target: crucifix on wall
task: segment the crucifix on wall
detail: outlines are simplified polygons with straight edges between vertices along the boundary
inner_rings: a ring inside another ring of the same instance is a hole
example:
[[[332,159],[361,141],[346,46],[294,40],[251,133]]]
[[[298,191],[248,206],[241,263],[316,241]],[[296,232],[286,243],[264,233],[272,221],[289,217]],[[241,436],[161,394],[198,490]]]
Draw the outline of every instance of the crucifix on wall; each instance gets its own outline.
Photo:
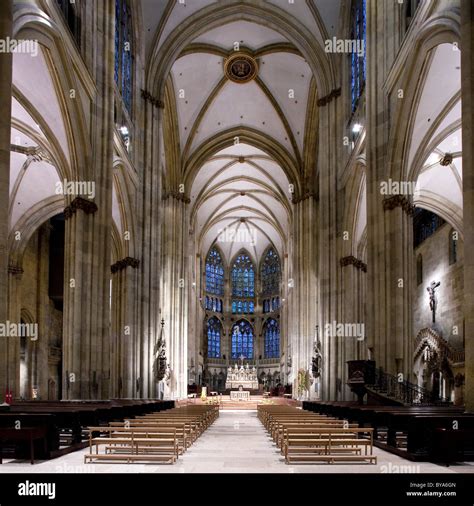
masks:
[[[433,281],[427,288],[427,290],[429,294],[429,303],[430,309],[432,313],[432,322],[435,323],[435,318],[437,306],[437,303],[435,290],[440,286],[440,282],[437,282]]]

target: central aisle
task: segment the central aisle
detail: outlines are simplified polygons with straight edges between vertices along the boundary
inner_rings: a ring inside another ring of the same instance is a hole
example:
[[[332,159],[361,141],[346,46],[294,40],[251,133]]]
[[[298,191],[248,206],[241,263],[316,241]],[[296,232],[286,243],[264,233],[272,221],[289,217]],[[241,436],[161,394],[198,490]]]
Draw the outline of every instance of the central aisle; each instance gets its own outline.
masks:
[[[220,416],[213,424],[180,459],[187,472],[264,472],[285,471],[286,465],[283,459],[267,435],[263,426],[258,419],[256,410],[220,411]]]

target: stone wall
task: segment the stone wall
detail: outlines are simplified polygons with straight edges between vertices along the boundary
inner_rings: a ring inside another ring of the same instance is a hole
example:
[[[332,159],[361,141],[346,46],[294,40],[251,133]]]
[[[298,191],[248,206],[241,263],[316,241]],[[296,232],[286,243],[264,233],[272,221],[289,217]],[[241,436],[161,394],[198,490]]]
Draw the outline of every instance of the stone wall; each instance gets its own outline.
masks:
[[[46,223],[33,234],[26,248],[23,260],[23,270],[20,299],[22,318],[26,315],[33,321],[31,323],[38,323],[38,340],[34,342],[30,340],[27,344],[25,366],[21,375],[22,397],[31,398],[33,387],[37,387],[40,399],[59,398],[61,380],[60,375],[60,349],[62,345],[62,327],[63,313],[55,307],[48,294],[49,280],[49,229]]]
[[[463,345],[463,315],[462,311],[463,295],[463,243],[460,237],[458,241],[457,254],[457,262],[449,266],[449,236],[452,228],[449,224],[445,224],[414,250],[414,258],[415,266],[418,255],[422,254],[423,264],[423,278],[422,283],[418,285],[415,278],[415,290],[413,318],[414,338],[421,329],[432,327],[447,341],[456,349],[461,349]],[[432,315],[429,305],[429,295],[426,289],[432,281],[441,282],[436,291],[437,297],[436,324],[432,325]]]

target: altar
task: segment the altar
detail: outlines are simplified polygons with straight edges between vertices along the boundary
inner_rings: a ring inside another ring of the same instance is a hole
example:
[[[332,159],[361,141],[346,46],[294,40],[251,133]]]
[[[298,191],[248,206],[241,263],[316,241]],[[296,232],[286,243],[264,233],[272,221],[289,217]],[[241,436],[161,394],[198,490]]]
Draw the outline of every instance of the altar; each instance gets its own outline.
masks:
[[[234,368],[230,367],[228,369],[225,388],[228,389],[238,389],[242,386],[242,389],[254,390],[258,390],[258,385],[257,372],[254,366],[251,370],[247,363],[245,367],[241,364],[240,369],[236,363]]]
[[[230,394],[230,399],[233,401],[249,401],[250,399],[250,391],[238,390],[236,391],[231,391]]]

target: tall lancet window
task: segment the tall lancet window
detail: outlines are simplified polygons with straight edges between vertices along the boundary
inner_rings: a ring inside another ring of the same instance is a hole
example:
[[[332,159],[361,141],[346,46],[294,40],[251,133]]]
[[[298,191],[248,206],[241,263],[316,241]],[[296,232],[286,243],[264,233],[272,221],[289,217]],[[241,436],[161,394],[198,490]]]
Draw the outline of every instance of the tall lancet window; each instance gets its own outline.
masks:
[[[207,322],[207,328],[208,350],[208,358],[220,358],[221,354],[221,343],[222,325],[219,319],[215,316],[210,318]]]
[[[231,353],[232,359],[238,359],[242,356],[248,359],[253,359],[254,331],[252,325],[246,320],[240,320],[239,322],[235,323],[232,329]]]
[[[264,325],[264,346],[265,358],[280,358],[280,331],[278,322],[273,318],[269,318]]]
[[[132,21],[130,5],[128,0],[116,0],[116,6],[115,46],[115,82],[118,90],[122,98],[123,103],[129,115],[131,114],[132,106],[133,63],[132,42]]]
[[[233,264],[232,269],[232,313],[237,314],[253,314],[254,312],[255,300],[255,272],[254,267],[249,255],[245,251],[238,254]]]
[[[351,103],[352,113],[356,110],[365,85],[366,77],[366,0],[353,0],[352,4],[351,25],[351,39],[357,46],[357,50],[353,50],[350,55],[351,69]]]
[[[222,313],[223,311],[223,302],[221,297],[224,295],[224,267],[221,254],[216,248],[212,248],[207,256],[205,268],[205,282],[206,292],[214,296],[214,297],[205,296],[205,309],[210,311]]]
[[[268,250],[261,265],[262,294],[264,298],[263,303],[263,312],[266,313],[278,310],[280,307],[280,300],[279,293],[280,289],[281,273],[280,259],[275,249],[271,247]]]

